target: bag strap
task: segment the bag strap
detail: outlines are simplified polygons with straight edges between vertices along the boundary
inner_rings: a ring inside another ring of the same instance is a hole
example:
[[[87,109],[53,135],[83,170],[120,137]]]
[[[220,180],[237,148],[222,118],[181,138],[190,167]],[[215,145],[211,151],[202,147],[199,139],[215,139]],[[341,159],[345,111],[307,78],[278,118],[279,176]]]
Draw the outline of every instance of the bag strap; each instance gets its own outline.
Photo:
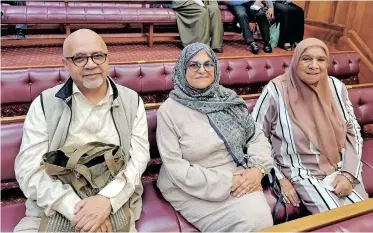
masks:
[[[271,179],[269,181],[271,190],[277,198],[277,200],[272,214],[273,218],[274,221],[276,217],[277,216],[280,209],[281,205],[283,205],[285,210],[285,222],[289,221],[288,220],[288,213],[286,204],[284,201],[282,194],[282,189],[279,181],[275,173],[275,170],[272,168],[269,174],[271,175]]]
[[[106,163],[107,166],[112,176],[116,176],[118,174],[119,170],[115,164],[114,157],[118,157],[114,155],[112,155],[112,151],[114,150],[111,150],[110,153],[105,153],[104,156]],[[117,150],[116,155],[119,153],[120,153],[120,148],[118,148],[118,152]],[[118,158],[119,159],[121,159],[120,155]]]
[[[100,188],[105,186],[106,185],[106,181],[103,178],[103,173],[102,175],[97,177],[94,179],[93,180],[91,174],[89,170],[86,166],[82,165],[77,165],[76,170],[75,168],[76,172],[77,172],[84,177],[86,181],[90,183],[90,185],[94,188]]]
[[[80,164],[85,164],[95,158],[104,154],[108,151],[112,151],[113,149],[113,147],[111,146],[107,146],[105,147],[101,147],[95,148],[91,150],[86,153],[86,156],[82,157],[81,158],[78,162]]]
[[[69,149],[64,147],[61,151],[65,153],[65,155],[69,157],[69,159],[67,163],[66,168],[73,169],[75,168],[79,160],[83,155],[87,154],[89,158],[95,154],[96,154],[106,149],[110,148],[110,147],[103,143],[99,142],[93,142],[85,145],[84,147],[77,149],[72,153]]]
[[[82,177],[78,177],[74,175],[71,180],[71,184],[76,190],[80,190],[85,186],[87,185],[87,181],[83,178]]]
[[[104,178],[105,175],[103,174],[93,179],[90,171],[86,166],[81,164],[77,164],[74,168],[76,172],[80,174],[90,183],[92,187],[96,188],[100,188],[105,186],[106,185],[106,181]],[[112,153],[117,148],[115,147],[110,147],[110,149],[105,151],[104,156],[108,169],[112,176],[116,176],[116,175],[119,171],[120,168],[118,168],[115,165],[114,157]],[[116,154],[118,154],[119,150],[118,150]],[[100,152],[102,151],[101,149]]]

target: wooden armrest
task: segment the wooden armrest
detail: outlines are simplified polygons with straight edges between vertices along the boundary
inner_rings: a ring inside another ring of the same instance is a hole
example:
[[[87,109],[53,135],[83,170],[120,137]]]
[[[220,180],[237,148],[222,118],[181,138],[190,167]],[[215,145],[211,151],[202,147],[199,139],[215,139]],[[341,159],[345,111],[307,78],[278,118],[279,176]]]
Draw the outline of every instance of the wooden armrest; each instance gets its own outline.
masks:
[[[314,230],[326,226],[336,223],[341,222],[348,219],[368,213],[373,212],[373,198],[372,198],[353,204],[344,206],[324,212],[316,214],[301,218],[291,221],[260,230],[259,232],[305,232]]]
[[[346,88],[349,89],[357,88],[372,87],[373,85],[373,83],[368,83],[364,84],[360,84],[350,85],[346,85]]]

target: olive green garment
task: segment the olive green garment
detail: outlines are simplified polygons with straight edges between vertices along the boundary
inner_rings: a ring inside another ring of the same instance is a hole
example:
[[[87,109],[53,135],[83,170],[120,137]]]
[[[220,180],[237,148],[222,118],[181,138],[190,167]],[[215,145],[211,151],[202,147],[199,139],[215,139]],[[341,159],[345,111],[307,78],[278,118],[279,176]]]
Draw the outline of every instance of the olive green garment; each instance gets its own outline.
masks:
[[[184,47],[192,43],[199,42],[204,43],[208,45],[214,49],[218,48],[222,48],[224,30],[222,21],[221,14],[218,4],[216,0],[207,0],[203,1],[206,6],[203,7],[191,0],[184,1],[176,0],[173,3],[173,8],[176,14],[177,22],[178,29],[182,43]]]

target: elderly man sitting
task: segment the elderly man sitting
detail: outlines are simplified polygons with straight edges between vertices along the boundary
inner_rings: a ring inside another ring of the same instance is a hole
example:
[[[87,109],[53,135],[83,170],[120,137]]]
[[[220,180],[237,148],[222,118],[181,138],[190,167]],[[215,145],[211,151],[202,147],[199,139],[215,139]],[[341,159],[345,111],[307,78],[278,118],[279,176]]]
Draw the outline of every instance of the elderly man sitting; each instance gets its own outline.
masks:
[[[27,198],[26,205],[26,215],[16,227],[14,231],[39,231],[41,215],[52,216],[57,212],[70,221],[75,230],[84,232],[93,231],[112,231],[112,225],[108,218],[111,213],[115,213],[125,204],[129,202],[130,215],[129,230],[135,232],[135,221],[139,218],[141,210],[141,197],[143,190],[141,182],[141,176],[145,169],[150,158],[146,116],[143,102],[137,93],[125,87],[115,84],[109,76],[108,49],[102,38],[92,30],[82,29],[71,34],[65,41],[63,47],[63,62],[70,75],[66,83],[46,90],[38,97],[32,103],[25,121],[21,149],[16,159],[15,166],[16,177],[22,190]],[[81,199],[70,185],[64,184],[58,179],[53,178],[46,173],[45,166],[40,165],[45,153],[67,146],[79,147],[94,141],[117,145],[130,157],[126,169],[122,170],[96,195]]]

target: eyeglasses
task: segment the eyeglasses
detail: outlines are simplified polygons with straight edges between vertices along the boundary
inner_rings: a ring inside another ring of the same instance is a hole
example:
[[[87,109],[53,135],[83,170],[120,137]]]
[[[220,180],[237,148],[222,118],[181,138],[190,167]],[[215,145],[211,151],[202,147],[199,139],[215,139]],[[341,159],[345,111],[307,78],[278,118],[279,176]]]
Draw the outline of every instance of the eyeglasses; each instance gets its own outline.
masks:
[[[71,59],[74,64],[79,67],[83,67],[88,63],[88,59],[91,58],[94,63],[98,65],[99,65],[103,64],[106,60],[108,54],[99,52],[100,53],[94,53],[93,55],[89,56],[82,55],[78,55],[70,57],[65,57],[65,59]]]
[[[198,62],[194,61],[192,61],[187,64],[187,68],[194,72],[196,72],[203,66],[205,70],[205,71],[210,72],[214,70],[215,66],[215,64],[210,61],[208,61],[202,64]]]

